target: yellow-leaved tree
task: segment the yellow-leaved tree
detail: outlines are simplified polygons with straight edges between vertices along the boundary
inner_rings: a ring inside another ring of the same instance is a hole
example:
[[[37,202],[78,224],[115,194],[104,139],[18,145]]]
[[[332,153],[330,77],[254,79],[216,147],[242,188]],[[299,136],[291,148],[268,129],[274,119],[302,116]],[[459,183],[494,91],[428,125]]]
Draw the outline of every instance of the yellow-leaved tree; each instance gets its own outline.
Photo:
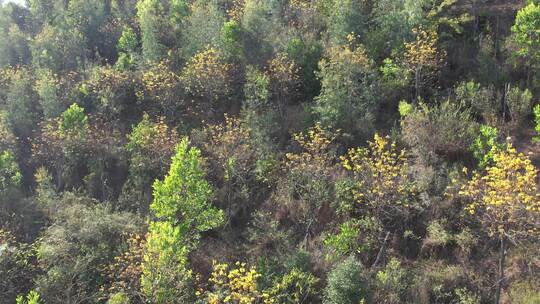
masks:
[[[416,37],[414,41],[405,44],[405,63],[414,75],[415,83],[415,98],[418,98],[421,94],[422,87],[435,77],[445,56],[445,52],[438,49],[437,45],[439,41],[439,39],[437,31],[433,29],[426,29],[421,27],[413,29],[413,33]]]
[[[468,201],[464,211],[478,218],[490,236],[498,238],[500,243],[499,274],[497,282],[496,303],[499,303],[502,286],[504,282],[504,263],[506,252],[507,240],[514,242],[519,239],[525,239],[537,236],[540,226],[540,193],[536,182],[538,171],[525,154],[519,152],[509,143],[505,150],[500,149],[494,150],[493,164],[483,172],[475,172],[470,180],[462,186],[459,194]]]
[[[382,137],[377,134],[367,148],[350,149],[347,156],[342,157],[342,166],[352,173],[355,184],[352,190],[355,202],[352,208],[351,213],[367,212],[377,220],[385,231],[384,241],[372,267],[376,266],[381,258],[391,233],[403,230],[413,211],[419,207],[417,187],[410,173],[410,163],[405,150],[399,151],[395,143],[390,141],[388,137]]]

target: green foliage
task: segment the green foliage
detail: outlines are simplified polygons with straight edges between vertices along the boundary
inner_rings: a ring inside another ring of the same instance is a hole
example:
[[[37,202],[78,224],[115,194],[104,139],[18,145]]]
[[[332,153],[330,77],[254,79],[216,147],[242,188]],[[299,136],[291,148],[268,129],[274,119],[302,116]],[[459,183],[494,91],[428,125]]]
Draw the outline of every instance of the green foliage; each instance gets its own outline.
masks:
[[[329,16],[327,18],[328,35],[331,42],[336,45],[341,45],[347,43],[349,35],[362,35],[364,31],[364,23],[367,18],[368,11],[363,1],[355,0],[336,0],[331,1],[332,5]]]
[[[383,270],[378,271],[376,275],[376,284],[379,288],[377,289],[381,300],[387,303],[401,303],[407,289],[408,285],[407,278],[408,280],[408,275],[406,269],[404,269],[399,260],[392,258],[388,263]]]
[[[144,294],[155,303],[190,303],[194,292],[191,286],[193,278],[191,272],[187,267],[187,256],[190,251],[195,248],[201,233],[217,227],[223,223],[223,212],[213,207],[209,202],[212,188],[204,178],[204,173],[200,166],[201,157],[198,148],[190,148],[188,139],[184,138],[178,145],[172,161],[169,173],[162,181],[157,180],[154,184],[154,199],[150,207],[159,220],[150,223],[142,270],[141,286]]]
[[[154,184],[154,199],[150,207],[157,217],[169,222],[175,223],[183,237],[185,241],[193,241],[199,239],[199,234],[217,227],[223,222],[223,212],[213,207],[209,202],[212,193],[212,189],[208,182],[204,179],[205,175],[201,167],[200,149],[194,148],[190,148],[188,139],[184,138],[178,145],[176,149],[176,153],[172,159],[171,167],[168,175],[161,181],[157,180]]]
[[[333,235],[329,235],[324,241],[324,245],[334,249],[338,254],[343,255],[347,255],[356,253],[358,245],[358,241],[360,234],[360,229],[358,221],[352,220],[341,224],[339,229],[339,233]]]
[[[222,28],[225,22],[224,14],[219,8],[219,4],[217,0],[195,0],[191,6],[190,5],[191,13],[185,20],[185,29],[183,29],[182,40],[183,57],[187,60],[189,59],[199,52],[210,47],[215,48],[219,47],[222,32]]]
[[[7,112],[6,115],[7,121],[14,134],[20,137],[26,137],[30,135],[36,127],[38,118],[36,107],[36,102],[37,98],[35,92],[32,88],[33,78],[29,71],[24,69],[14,70],[6,95],[5,108]]]
[[[123,69],[128,69],[134,66],[137,62],[138,39],[136,34],[131,27],[124,27],[124,28],[120,37],[117,44],[117,48],[119,52],[119,57],[116,66],[120,67]]]
[[[60,99],[60,91],[61,89],[57,77],[50,71],[41,71],[38,75],[36,82],[35,88],[39,96],[39,100],[43,114],[46,119],[56,118],[61,114],[64,109]]]
[[[243,58],[243,43],[242,45],[243,34],[241,26],[238,22],[234,20],[229,21],[225,22],[221,30],[221,37],[224,51],[232,58]]]
[[[22,180],[22,176],[19,170],[19,166],[12,151],[7,150],[0,153],[0,191],[4,195],[15,187],[15,188],[20,186]]]
[[[125,27],[123,30],[121,35],[118,41],[117,48],[119,51],[129,53],[135,53],[138,47],[138,41],[137,36],[134,30],[130,27]]]
[[[162,40],[163,30],[165,30],[164,21],[166,13],[162,1],[156,0],[142,0],[137,3],[137,15],[139,24],[141,31],[141,37],[143,58],[147,62],[157,62],[163,58],[166,48]]]
[[[479,168],[485,168],[493,162],[494,153],[498,150],[504,148],[504,144],[500,142],[498,132],[496,128],[485,125],[480,125],[480,133],[471,146],[470,149],[475,157],[479,163]]]
[[[88,128],[88,118],[84,112],[84,109],[75,103],[74,103],[62,114],[62,118],[60,128],[61,132],[66,136],[70,136],[75,135],[77,136],[84,135]]]
[[[346,130],[349,132],[357,132],[361,129],[364,134],[369,130],[369,125],[375,101],[375,86],[371,62],[361,47],[353,49],[347,46],[338,46],[330,50],[329,59],[323,59],[319,64],[320,72],[317,74],[321,82],[321,91],[320,95],[316,97],[313,106],[313,111],[317,119],[326,127]]]
[[[39,304],[40,302],[40,296],[36,291],[32,290],[27,294],[26,298],[22,296],[23,295],[17,297],[16,302],[18,304]]]
[[[412,104],[408,103],[405,101],[400,101],[399,104],[398,109],[399,113],[402,118],[407,116],[408,115],[413,112],[414,108],[414,107]]]
[[[529,4],[518,11],[516,16],[515,23],[511,28],[514,39],[518,47],[515,55],[525,58],[527,62],[531,67],[536,68],[537,64],[540,60],[540,39],[537,34],[540,29],[540,6],[535,1],[531,1]]]
[[[540,141],[540,103],[533,108],[534,119],[535,125],[535,130],[538,136],[534,137],[532,141],[536,142]]]
[[[154,303],[191,303],[194,293],[192,272],[187,268],[187,256],[189,252],[189,245],[184,242],[185,238],[185,232],[176,227],[170,222],[151,222],[149,228],[142,266],[141,289],[142,293]]]
[[[50,70],[54,73],[58,73],[74,71],[86,61],[86,50],[82,46],[86,45],[85,36],[76,28],[65,28],[58,26],[52,26],[47,24],[42,29],[40,33],[35,36],[31,43],[30,47],[32,55],[32,63],[35,68]]]
[[[286,47],[286,51],[288,55],[298,66],[300,70],[300,76],[302,80],[301,82],[303,86],[303,92],[307,98],[311,99],[319,94],[320,88],[320,84],[317,78],[318,64],[323,54],[323,48],[320,42],[314,40],[302,38],[294,38],[289,41]]]
[[[352,256],[337,265],[329,272],[326,286],[324,290],[324,295],[323,304],[354,304],[363,303],[360,301],[364,301],[368,302],[370,298],[370,291],[369,282],[366,276],[364,267],[360,262],[356,261]]]
[[[294,269],[280,279],[282,280],[277,281],[274,286],[267,292],[276,304],[305,304],[312,303],[317,300],[319,291],[318,292],[317,285],[320,280],[311,274],[296,269]]]
[[[118,292],[111,296],[107,302],[107,304],[130,304],[129,298],[128,297],[125,293],[121,292]]]

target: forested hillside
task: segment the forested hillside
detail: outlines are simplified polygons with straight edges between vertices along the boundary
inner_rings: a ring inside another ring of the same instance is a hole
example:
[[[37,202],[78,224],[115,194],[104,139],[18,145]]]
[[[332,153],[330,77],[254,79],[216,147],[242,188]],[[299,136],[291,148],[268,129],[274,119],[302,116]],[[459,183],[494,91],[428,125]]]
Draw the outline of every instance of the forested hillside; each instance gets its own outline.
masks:
[[[0,304],[168,303],[205,304],[320,304],[418,303],[423,304],[540,303],[540,4],[533,0],[25,0],[0,2]]]

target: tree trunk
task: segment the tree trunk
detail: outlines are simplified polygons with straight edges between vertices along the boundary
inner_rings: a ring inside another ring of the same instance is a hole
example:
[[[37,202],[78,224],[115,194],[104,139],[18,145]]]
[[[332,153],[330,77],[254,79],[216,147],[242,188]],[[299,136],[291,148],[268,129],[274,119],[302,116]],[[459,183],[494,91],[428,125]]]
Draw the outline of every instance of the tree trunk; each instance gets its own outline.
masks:
[[[377,255],[375,262],[372,264],[371,269],[373,269],[377,266],[381,259],[385,250],[386,245],[390,236],[390,232],[387,232],[384,239],[383,243]]]
[[[497,284],[496,297],[495,304],[499,304],[500,303],[500,299],[502,287],[504,279],[504,272],[505,252],[505,238],[503,235],[500,239],[500,243],[499,262],[499,267]]]

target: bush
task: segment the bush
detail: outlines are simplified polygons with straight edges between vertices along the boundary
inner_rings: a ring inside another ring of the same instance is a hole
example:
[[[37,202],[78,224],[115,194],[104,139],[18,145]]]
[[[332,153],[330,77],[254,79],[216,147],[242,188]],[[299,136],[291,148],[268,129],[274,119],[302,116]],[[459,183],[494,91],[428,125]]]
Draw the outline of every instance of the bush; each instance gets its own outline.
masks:
[[[533,142],[537,142],[540,141],[540,104],[539,104],[535,106],[533,110],[534,116],[535,126],[535,130],[538,136],[536,136],[533,138]]]
[[[268,293],[276,304],[292,304],[313,303],[317,302],[318,294],[318,290],[316,286],[320,280],[310,273],[306,273],[296,269],[293,270],[281,278],[281,280],[277,281]]]
[[[510,115],[510,123],[513,128],[515,128],[522,124],[526,117],[530,114],[532,103],[532,94],[527,88],[523,91],[518,88],[519,87],[514,87],[507,92],[506,97],[506,101]]]
[[[408,115],[402,118],[402,130],[403,140],[411,147],[413,152],[419,157],[424,160],[429,160],[437,156],[444,156],[449,157],[466,154],[476,135],[476,131],[478,127],[472,116],[471,110],[462,103],[456,103],[450,100],[447,100],[439,104],[431,106],[423,103],[419,105]]]
[[[495,154],[495,149],[501,149],[505,146],[499,142],[498,137],[498,131],[496,128],[485,125],[480,125],[480,134],[476,138],[470,148],[473,155],[479,162],[479,168],[485,168],[493,162],[494,152]]]
[[[363,265],[351,256],[339,264],[329,273],[328,278],[327,285],[324,291],[324,295],[323,304],[356,304],[361,303],[362,300],[366,300],[370,298],[370,291],[369,282],[364,272],[365,272]]]
[[[401,299],[404,295],[408,285],[407,278],[407,271],[404,269],[399,260],[392,258],[385,268],[376,274],[377,294],[377,303],[402,303]]]

